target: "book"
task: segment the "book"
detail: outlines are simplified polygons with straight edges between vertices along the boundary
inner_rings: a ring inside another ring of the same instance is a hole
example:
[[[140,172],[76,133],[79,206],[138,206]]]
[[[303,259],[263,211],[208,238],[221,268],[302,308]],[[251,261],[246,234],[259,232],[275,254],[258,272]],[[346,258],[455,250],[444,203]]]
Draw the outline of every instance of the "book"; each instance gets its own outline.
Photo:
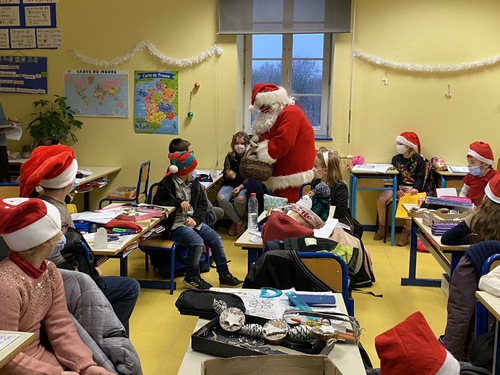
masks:
[[[306,294],[296,293],[296,295],[300,300],[306,304],[311,307],[336,307],[336,300],[334,294]],[[295,306],[293,299],[289,299],[291,306]]]
[[[368,163],[364,164],[360,164],[353,167],[352,170],[354,172],[366,172],[381,173],[385,173],[389,170],[393,168],[394,168],[392,164],[385,164],[371,163]]]

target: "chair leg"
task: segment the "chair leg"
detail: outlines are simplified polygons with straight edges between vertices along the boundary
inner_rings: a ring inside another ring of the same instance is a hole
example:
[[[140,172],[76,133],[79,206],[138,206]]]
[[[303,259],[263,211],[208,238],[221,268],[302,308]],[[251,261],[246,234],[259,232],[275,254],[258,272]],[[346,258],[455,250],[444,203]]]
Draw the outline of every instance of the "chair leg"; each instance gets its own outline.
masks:
[[[149,257],[147,251],[144,252],[145,258],[145,271],[148,272],[149,270]]]
[[[389,209],[392,204],[386,205],[385,209],[386,211],[386,218],[384,226],[384,234],[383,243],[386,243],[387,241],[388,226],[389,218]],[[392,222],[392,214],[391,217],[391,224]],[[392,229],[392,224],[391,227]]]

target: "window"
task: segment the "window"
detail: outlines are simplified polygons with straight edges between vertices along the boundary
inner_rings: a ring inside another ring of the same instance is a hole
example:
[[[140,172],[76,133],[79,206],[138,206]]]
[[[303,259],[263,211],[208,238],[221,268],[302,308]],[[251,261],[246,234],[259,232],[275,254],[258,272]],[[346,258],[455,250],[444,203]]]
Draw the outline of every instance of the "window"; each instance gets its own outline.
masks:
[[[291,96],[295,97],[296,103],[303,111],[313,127],[317,138],[324,138],[329,137],[330,129],[329,123],[331,102],[331,79],[333,63],[334,34],[256,34],[245,36],[245,104],[251,103],[251,91],[255,83],[264,82],[283,86]],[[245,130],[250,133],[253,116],[248,112],[245,117]]]

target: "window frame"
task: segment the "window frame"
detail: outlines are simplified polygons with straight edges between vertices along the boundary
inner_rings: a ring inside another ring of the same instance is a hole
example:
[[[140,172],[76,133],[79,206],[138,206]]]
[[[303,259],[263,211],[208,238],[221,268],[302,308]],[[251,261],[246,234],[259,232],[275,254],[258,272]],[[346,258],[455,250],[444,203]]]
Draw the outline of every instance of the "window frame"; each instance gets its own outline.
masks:
[[[335,40],[335,34],[329,33],[324,33],[323,42],[323,58],[302,58],[306,60],[320,60],[323,62],[322,67],[322,81],[321,102],[320,127],[313,127],[315,134],[315,139],[331,140],[331,126],[333,94],[333,63]],[[291,93],[291,72],[293,60],[301,60],[293,57],[292,47],[294,34],[278,34],[282,36],[282,58],[261,58],[264,60],[280,60],[282,65],[281,80],[281,85],[286,89],[288,93]],[[253,35],[246,35],[243,37],[244,49],[244,97],[245,109],[251,103],[252,83],[252,61],[260,59],[252,59]],[[244,113],[244,130],[251,135],[251,114],[247,109]],[[295,96],[314,96],[310,94],[302,95],[298,94]]]

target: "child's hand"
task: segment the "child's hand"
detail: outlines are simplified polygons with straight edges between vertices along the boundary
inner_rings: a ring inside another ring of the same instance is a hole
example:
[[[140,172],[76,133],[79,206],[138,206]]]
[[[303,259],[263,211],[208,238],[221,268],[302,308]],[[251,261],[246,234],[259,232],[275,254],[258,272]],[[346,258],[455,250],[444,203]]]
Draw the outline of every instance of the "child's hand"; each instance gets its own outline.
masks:
[[[233,189],[232,194],[233,195],[235,196],[238,195],[242,188],[242,185],[239,186]]]
[[[418,194],[418,190],[414,188],[413,187],[410,191],[410,195],[413,195]]]
[[[182,209],[182,210],[187,212],[189,209],[190,205],[188,201],[183,201],[180,206]]]
[[[405,194],[406,193],[402,190],[397,190],[396,194],[397,198],[400,198],[404,196]]]
[[[189,227],[194,228],[196,226],[196,222],[193,218],[189,217],[185,220],[184,225],[185,225]]]
[[[230,179],[235,179],[236,177],[236,173],[234,171],[230,170],[228,170],[228,173],[227,171],[226,176]]]

